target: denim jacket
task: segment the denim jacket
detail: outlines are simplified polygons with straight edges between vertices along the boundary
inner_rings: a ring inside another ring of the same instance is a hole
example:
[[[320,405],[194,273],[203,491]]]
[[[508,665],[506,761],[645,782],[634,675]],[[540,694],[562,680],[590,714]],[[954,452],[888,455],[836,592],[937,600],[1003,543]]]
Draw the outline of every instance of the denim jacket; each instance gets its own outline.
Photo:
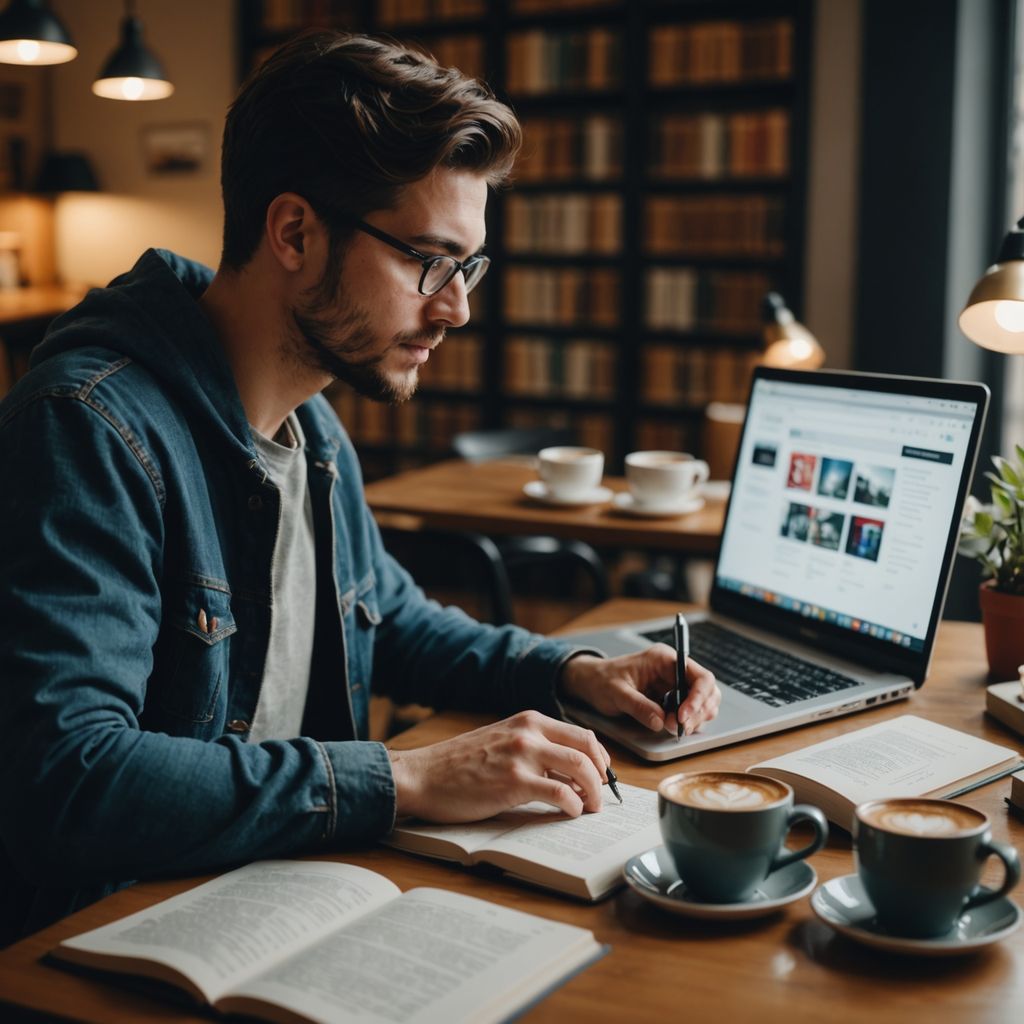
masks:
[[[227,359],[197,300],[212,278],[208,268],[152,249],[126,274],[55,321],[26,374],[0,404],[0,893],[9,929],[28,930],[142,876],[203,871],[246,860],[370,841],[389,832],[395,816],[394,783],[386,748],[366,738],[370,690],[404,701],[506,714],[530,706],[555,714],[556,674],[573,649],[513,627],[493,628],[429,601],[385,550],[364,499],[357,455],[328,403],[319,395],[300,407],[314,520],[317,575],[310,583],[308,614],[315,617],[315,641],[303,736],[286,741],[246,742],[261,684],[271,617],[271,567],[279,498],[257,454]]]

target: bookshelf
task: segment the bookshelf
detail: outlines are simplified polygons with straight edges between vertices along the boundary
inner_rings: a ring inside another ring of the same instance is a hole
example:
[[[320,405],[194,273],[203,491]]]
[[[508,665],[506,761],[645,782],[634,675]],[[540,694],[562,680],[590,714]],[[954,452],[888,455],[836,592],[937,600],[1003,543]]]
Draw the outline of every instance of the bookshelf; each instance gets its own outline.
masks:
[[[420,43],[441,60],[483,77],[517,111],[525,132],[514,188],[492,198],[488,208],[489,275],[473,295],[473,320],[450,336],[424,369],[417,398],[399,408],[376,407],[339,388],[331,396],[361,450],[370,478],[444,456],[457,430],[510,426],[570,426],[585,443],[603,448],[614,471],[627,451],[642,447],[699,450],[703,407],[710,401],[742,401],[760,348],[760,301],[767,290],[780,290],[797,313],[801,308],[810,72],[811,0],[293,0],[243,0],[240,7],[241,64],[246,70],[298,28],[318,24],[377,32]]]

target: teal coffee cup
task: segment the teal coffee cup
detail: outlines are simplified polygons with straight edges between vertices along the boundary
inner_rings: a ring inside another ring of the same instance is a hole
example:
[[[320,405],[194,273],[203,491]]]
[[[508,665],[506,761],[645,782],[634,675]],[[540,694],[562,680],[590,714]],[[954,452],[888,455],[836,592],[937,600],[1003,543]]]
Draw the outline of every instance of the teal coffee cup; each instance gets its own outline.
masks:
[[[811,855],[826,843],[829,828],[821,811],[809,805],[794,805],[793,792],[788,785],[768,777],[748,773],[707,771],[675,774],[662,781],[658,789],[659,824],[664,844],[688,892],[707,902],[736,903],[750,899],[757,888],[772,872]],[[810,822],[815,834],[811,842],[797,850],[789,850],[784,843],[791,828],[800,821]]]
[[[857,806],[852,827],[858,876],[876,912],[879,925],[894,935],[919,938],[937,937],[951,931],[963,913],[1007,894],[1020,879],[1020,860],[1014,847],[993,841],[987,816],[978,810],[947,800],[896,798],[867,802]],[[994,855],[1002,860],[1005,870],[1002,885],[993,890],[978,886],[985,862]]]

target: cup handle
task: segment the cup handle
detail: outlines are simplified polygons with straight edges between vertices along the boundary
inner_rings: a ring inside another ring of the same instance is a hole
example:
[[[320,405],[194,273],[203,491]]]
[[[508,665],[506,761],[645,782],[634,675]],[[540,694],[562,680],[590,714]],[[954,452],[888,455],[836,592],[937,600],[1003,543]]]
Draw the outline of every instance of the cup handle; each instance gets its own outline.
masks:
[[[828,839],[828,823],[822,811],[812,805],[795,805],[787,818],[786,831],[787,835],[794,825],[802,821],[809,821],[814,828],[815,836],[805,847],[795,850],[790,850],[783,847],[772,863],[771,872],[808,857],[822,848]]]
[[[978,846],[978,857],[983,861],[994,855],[1000,858],[1004,865],[1004,877],[1002,885],[996,890],[979,890],[967,900],[961,913],[1006,895],[1020,881],[1021,871],[1020,858],[1015,848],[1007,844],[991,841]]]
[[[702,460],[695,460],[694,464],[697,471],[694,487],[707,482],[710,476],[710,469],[708,463]]]

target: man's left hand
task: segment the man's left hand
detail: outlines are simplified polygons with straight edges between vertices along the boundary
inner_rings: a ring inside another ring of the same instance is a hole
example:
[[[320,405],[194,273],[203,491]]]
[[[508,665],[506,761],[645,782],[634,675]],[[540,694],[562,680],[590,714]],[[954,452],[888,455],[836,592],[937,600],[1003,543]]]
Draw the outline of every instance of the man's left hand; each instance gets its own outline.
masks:
[[[562,667],[559,692],[570,699],[586,704],[608,716],[626,714],[653,731],[666,729],[675,735],[676,725],[672,715],[666,715],[662,708],[663,694],[675,688],[676,652],[671,646],[659,643],[636,653],[605,659],[589,655],[576,655]],[[698,730],[717,715],[721,699],[721,693],[712,673],[689,658],[685,670],[690,692],[677,711],[681,731],[688,735]]]

